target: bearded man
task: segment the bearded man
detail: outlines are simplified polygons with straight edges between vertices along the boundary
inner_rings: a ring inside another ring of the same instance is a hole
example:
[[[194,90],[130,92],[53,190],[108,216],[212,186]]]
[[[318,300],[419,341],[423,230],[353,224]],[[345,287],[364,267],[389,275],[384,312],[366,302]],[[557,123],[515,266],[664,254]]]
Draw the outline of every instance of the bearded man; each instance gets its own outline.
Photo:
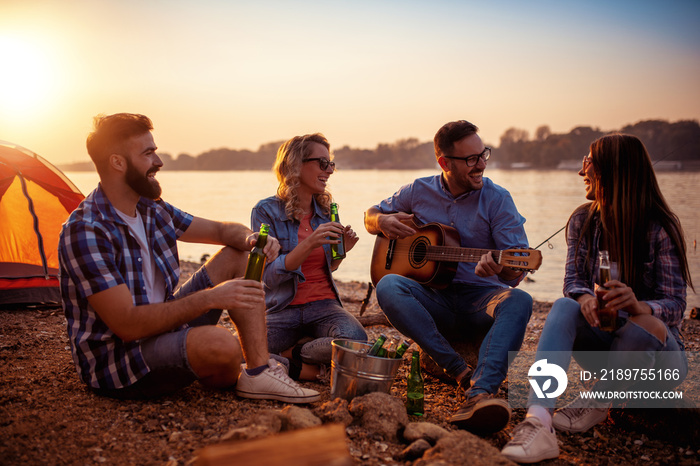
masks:
[[[239,223],[219,222],[192,216],[160,199],[161,188],[155,177],[162,165],[152,133],[153,125],[145,115],[120,113],[95,118],[93,132],[87,137],[87,150],[99,174],[100,183],[70,216],[63,226],[59,242],[60,280],[62,300],[73,359],[82,381],[97,394],[122,399],[150,398],[172,393],[198,380],[202,385],[213,388],[235,388],[238,396],[304,403],[319,400],[318,392],[303,388],[288,377],[285,365],[270,357],[267,348],[264,293],[261,283],[243,279],[248,253],[257,241],[257,234]],[[180,271],[176,240],[221,245],[222,249],[210,259],[184,284],[177,289]],[[225,308],[238,330],[238,336],[216,325]],[[280,246],[276,238],[268,238],[264,251],[269,261],[276,259]]]

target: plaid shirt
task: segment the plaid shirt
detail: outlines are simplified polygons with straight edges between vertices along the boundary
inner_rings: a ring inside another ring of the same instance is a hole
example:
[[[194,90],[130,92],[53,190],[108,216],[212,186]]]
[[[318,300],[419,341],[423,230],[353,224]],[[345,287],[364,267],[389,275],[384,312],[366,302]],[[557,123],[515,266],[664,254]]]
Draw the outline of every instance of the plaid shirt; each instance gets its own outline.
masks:
[[[113,389],[131,385],[149,372],[141,353],[139,341],[124,342],[112,332],[88,303],[87,297],[124,283],[131,289],[134,305],[149,304],[142,274],[141,250],[136,240],[129,234],[127,225],[118,215],[99,185],[70,216],[62,228],[59,244],[60,281],[62,299],[73,358],[82,380],[91,387]],[[165,280],[166,299],[170,299],[179,278],[179,262],[176,241],[190,225],[193,217],[161,200],[155,201],[140,198],[137,208],[145,222],[146,232],[155,261]]]
[[[666,231],[659,224],[653,224],[648,234],[649,249],[647,258],[644,262],[643,290],[634,290],[637,300],[646,302],[651,308],[653,315],[663,321],[669,327],[680,327],[686,306],[686,284],[682,277],[678,252]],[[593,245],[588,245],[585,236],[582,240],[577,256],[575,255],[577,242],[584,222],[588,213],[588,209],[578,209],[569,220],[567,240],[568,248],[564,284],[564,296],[574,299],[585,293],[593,295],[594,284],[598,275],[598,266],[597,261],[601,231],[600,219],[596,218],[593,241]],[[591,250],[589,257],[595,258],[586,264],[586,257],[589,246]]]

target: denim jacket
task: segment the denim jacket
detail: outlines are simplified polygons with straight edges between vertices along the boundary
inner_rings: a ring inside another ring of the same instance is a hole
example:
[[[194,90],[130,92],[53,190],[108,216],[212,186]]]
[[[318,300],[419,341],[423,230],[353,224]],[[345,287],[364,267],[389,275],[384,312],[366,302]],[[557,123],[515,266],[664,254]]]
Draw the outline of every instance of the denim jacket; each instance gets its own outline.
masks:
[[[255,231],[259,231],[261,223],[267,223],[270,227],[269,235],[278,239],[281,247],[279,256],[272,262],[266,265],[263,278],[267,313],[272,313],[285,308],[295,297],[299,283],[303,283],[305,279],[300,267],[294,270],[287,270],[285,266],[286,257],[298,244],[298,236],[299,222],[286,216],[284,202],[276,196],[272,196],[258,202],[251,211],[251,228]],[[314,231],[320,224],[330,222],[330,217],[324,214],[320,206],[313,200],[314,213],[310,222]],[[339,294],[331,273],[331,253],[329,245],[323,245],[326,258],[326,264],[332,288],[339,302]]]

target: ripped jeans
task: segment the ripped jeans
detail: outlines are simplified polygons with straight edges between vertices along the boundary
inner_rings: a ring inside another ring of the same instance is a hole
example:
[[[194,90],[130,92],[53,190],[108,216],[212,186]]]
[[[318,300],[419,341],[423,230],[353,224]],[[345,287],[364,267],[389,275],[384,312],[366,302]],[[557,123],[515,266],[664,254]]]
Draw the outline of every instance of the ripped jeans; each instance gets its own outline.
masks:
[[[593,372],[609,369],[632,367],[638,369],[677,369],[680,377],[656,388],[668,390],[677,386],[685,379],[688,371],[688,362],[678,328],[667,329],[666,341],[662,343],[659,339],[640,326],[629,320],[614,332],[605,332],[596,327],[591,327],[582,314],[578,302],[569,298],[559,298],[553,305],[547,317],[540,339],[535,360],[546,359],[548,364],[556,364],[567,372],[572,355],[583,369]],[[608,378],[597,382],[593,388],[594,391],[617,390],[626,390],[635,388],[635,380]],[[556,403],[556,398],[537,398],[531,389],[527,406],[535,404],[552,410]],[[601,361],[600,356],[601,352],[607,352],[606,361]]]
[[[356,318],[343,308],[337,300],[327,299],[299,305],[294,305],[266,315],[267,326],[268,348],[270,353],[279,353],[296,345],[298,341],[305,337],[310,337],[314,339],[301,347],[301,358],[303,362],[311,364],[330,364],[332,355],[331,343],[333,339],[346,339],[362,341],[367,341],[367,335],[364,328]]]

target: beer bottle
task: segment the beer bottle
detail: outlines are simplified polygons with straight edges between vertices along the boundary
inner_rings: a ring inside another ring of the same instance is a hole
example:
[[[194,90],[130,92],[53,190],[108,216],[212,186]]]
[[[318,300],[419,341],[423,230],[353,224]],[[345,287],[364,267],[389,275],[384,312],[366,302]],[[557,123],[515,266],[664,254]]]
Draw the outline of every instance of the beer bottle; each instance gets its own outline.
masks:
[[[398,359],[403,357],[403,355],[406,351],[409,348],[410,344],[407,340],[404,340],[398,347],[395,352],[394,357],[394,358]]]
[[[598,286],[595,292],[598,302],[598,318],[600,322],[600,330],[610,332],[615,331],[617,327],[617,312],[606,309],[607,302],[602,298],[609,289],[603,285],[611,280],[611,267],[608,250],[599,250],[599,275]]]
[[[344,236],[345,235],[341,234],[340,239],[341,240],[340,244],[332,244],[331,248],[332,260],[340,259],[344,259],[346,257]],[[330,207],[331,209],[331,221],[334,222],[340,223],[340,220],[338,212],[338,203],[331,203]]]
[[[255,246],[250,252],[244,278],[252,280],[261,281],[266,261],[266,257],[263,251],[267,241],[269,229],[270,228],[268,224],[263,223],[261,225],[259,234]]]
[[[387,338],[387,336],[386,335],[382,333],[377,339],[373,345],[368,351],[368,355],[373,356],[377,356],[379,350],[383,345]]]
[[[395,357],[395,353],[398,343],[398,339],[394,337],[392,337],[389,342],[388,346],[386,348],[387,351],[385,357],[389,358],[393,358]]]
[[[607,282],[611,280],[611,268],[609,256],[609,252],[606,250],[599,250],[599,285],[604,286]]]
[[[423,416],[424,414],[424,380],[421,372],[419,351],[414,350],[412,353],[411,369],[407,381],[407,396],[406,407],[408,415]]]

